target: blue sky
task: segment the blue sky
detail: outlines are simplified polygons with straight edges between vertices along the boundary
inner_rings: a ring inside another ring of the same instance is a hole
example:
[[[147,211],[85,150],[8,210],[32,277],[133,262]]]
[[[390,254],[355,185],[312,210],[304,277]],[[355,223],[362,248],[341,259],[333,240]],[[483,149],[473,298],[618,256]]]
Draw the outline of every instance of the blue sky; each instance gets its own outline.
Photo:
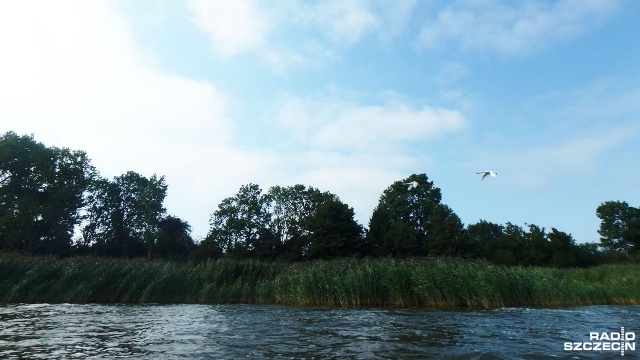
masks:
[[[167,211],[191,223],[196,239],[207,235],[209,217],[223,198],[235,195],[242,184],[257,183],[265,192],[270,186],[303,184],[334,193],[355,209],[358,222],[366,226],[382,192],[393,182],[423,172],[442,190],[443,199],[467,225],[479,221],[530,223],[571,233],[578,242],[598,241],[596,207],[606,200],[622,200],[640,206],[640,1],[589,0],[345,1],[176,1],[140,1],[2,1],[0,9],[0,130],[32,135],[47,145],[86,150],[101,174],[110,178],[130,170],[146,175],[165,175],[168,184]],[[488,169],[498,172],[498,176],[481,182],[476,172]]]

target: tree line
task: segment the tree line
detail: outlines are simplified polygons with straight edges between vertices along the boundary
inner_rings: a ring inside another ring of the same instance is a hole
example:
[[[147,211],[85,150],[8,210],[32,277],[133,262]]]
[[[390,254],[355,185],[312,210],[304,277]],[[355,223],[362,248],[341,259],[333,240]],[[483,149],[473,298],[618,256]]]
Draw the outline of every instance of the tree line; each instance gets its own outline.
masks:
[[[28,135],[6,132],[0,139],[0,250],[63,256],[88,255],[115,257],[140,257],[200,261],[205,259],[225,257],[291,260],[295,261],[341,257],[397,257],[440,256],[487,260],[499,264],[567,267],[588,266],[610,261],[639,258],[640,250],[640,210],[620,201],[603,202],[595,212],[601,220],[600,243],[577,244],[571,235],[553,228],[549,231],[535,224],[526,224],[526,228],[510,223],[502,225],[482,220],[465,226],[451,208],[441,202],[441,191],[423,174],[416,174],[393,183],[383,192],[366,228],[354,220],[354,209],[342,202],[337,195],[304,185],[273,186],[265,192],[256,184],[242,185],[236,195],[224,199],[211,215],[209,234],[199,242],[193,240],[189,223],[168,213],[163,205],[168,186],[162,176],[145,177],[132,171],[110,179],[102,177],[83,151],[46,146]],[[406,186],[415,181],[419,186]]]

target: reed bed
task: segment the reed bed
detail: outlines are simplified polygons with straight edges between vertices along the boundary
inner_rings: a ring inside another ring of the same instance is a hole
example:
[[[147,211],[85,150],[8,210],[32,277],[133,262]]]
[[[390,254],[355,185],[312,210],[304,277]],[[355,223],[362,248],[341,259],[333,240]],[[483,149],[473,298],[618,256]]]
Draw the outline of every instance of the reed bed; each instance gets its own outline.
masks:
[[[613,264],[584,269],[529,268],[499,266],[484,262],[429,258],[403,259],[386,258],[376,259],[342,259],[298,263],[224,259],[202,263],[198,265],[160,261],[113,259],[90,257],[62,259],[51,257],[30,257],[0,252],[0,303],[263,303],[305,306],[367,307],[372,306],[450,308],[491,308],[513,306],[536,306],[549,307],[604,304],[640,304],[640,264]]]

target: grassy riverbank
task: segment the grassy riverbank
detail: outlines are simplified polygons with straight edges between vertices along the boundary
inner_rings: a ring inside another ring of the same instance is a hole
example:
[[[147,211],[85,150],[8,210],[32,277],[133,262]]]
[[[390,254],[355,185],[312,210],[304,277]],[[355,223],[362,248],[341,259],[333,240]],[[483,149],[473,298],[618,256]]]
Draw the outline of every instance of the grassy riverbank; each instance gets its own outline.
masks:
[[[298,263],[270,262],[251,260],[219,260],[197,265],[152,261],[97,258],[93,257],[62,259],[50,257],[28,257],[0,252],[0,303],[242,303],[268,303],[294,305],[342,306],[455,307],[488,308],[508,306],[559,306],[605,304],[640,304],[640,264],[606,265],[585,269],[528,268],[497,266],[482,262],[471,262],[442,259],[346,259]]]

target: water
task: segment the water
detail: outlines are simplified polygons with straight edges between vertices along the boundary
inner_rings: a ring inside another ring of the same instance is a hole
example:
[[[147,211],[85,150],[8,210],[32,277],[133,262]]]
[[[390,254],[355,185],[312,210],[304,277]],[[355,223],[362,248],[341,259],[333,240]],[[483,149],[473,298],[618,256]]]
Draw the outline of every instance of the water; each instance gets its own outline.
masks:
[[[268,305],[126,305],[19,304],[0,306],[0,358],[139,358],[162,359],[185,358],[251,358],[344,358],[365,359],[374,358],[499,359],[640,359],[640,350],[627,350],[622,358],[620,351],[564,351],[563,343],[589,341],[589,332],[619,332],[624,325],[628,337],[630,332],[640,333],[640,306],[599,306],[552,309],[509,308],[481,311],[451,311],[408,309],[358,309],[302,308]]]

